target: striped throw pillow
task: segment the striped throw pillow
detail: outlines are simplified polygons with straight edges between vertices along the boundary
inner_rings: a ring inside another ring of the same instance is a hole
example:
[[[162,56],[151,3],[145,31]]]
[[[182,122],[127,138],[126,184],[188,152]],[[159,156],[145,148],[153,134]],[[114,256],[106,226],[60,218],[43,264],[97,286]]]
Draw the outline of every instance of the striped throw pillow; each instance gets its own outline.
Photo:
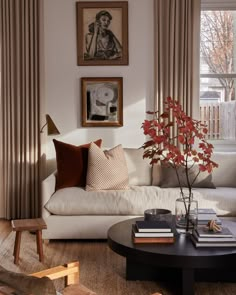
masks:
[[[87,175],[86,184],[86,191],[105,190],[124,190],[129,189],[129,182],[128,171],[125,157],[122,145],[119,145],[109,150],[104,151],[92,142],[89,148],[88,161]]]

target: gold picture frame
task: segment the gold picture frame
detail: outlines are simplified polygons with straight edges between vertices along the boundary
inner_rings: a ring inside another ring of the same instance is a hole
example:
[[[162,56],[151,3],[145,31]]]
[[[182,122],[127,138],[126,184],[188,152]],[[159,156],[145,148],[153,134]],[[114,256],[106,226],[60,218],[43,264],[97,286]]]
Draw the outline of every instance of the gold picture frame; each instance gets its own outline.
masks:
[[[105,77],[101,78],[91,77],[85,77],[81,79],[81,86],[82,108],[82,127],[119,127],[123,126],[123,77]]]
[[[128,2],[126,1],[116,2],[118,1],[110,2],[111,1],[103,2],[90,2],[80,1],[76,3],[77,25],[77,64],[80,66],[109,65],[128,65],[129,60],[128,53]]]

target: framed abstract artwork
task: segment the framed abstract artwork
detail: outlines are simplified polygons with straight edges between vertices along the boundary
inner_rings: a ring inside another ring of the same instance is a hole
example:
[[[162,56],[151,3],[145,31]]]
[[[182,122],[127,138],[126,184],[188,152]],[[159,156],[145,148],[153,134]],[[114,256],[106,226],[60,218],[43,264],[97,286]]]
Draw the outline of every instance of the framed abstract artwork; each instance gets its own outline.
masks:
[[[79,66],[110,65],[128,65],[128,2],[124,1],[118,2],[114,1],[100,2],[90,2],[81,1],[76,2],[77,22],[77,62]]]
[[[82,108],[82,126],[87,127],[107,127],[114,126],[118,127],[123,126],[123,77],[94,78],[96,77],[89,78],[85,77],[86,78],[81,78],[81,86]]]

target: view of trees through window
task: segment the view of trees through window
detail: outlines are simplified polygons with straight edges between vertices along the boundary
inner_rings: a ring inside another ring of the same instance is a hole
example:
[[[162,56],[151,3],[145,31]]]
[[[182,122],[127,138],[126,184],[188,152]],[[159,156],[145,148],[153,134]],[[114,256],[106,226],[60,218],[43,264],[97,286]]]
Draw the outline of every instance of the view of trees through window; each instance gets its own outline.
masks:
[[[235,92],[236,83],[236,11],[202,11],[201,16],[200,60],[200,119],[208,125],[209,135],[208,135],[210,139],[219,139],[236,140],[236,90]]]

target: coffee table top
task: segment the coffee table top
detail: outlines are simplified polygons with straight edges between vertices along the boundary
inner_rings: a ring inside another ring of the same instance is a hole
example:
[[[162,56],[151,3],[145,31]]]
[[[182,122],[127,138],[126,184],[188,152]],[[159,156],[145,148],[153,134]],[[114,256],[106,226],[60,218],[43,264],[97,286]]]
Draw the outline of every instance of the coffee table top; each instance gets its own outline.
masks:
[[[117,223],[110,228],[108,232],[108,243],[110,248],[117,253],[130,259],[133,259],[137,261],[161,266],[176,267],[203,268],[220,267],[224,265],[226,267],[236,267],[235,260],[236,262],[236,248],[217,248],[213,247],[209,248],[196,248],[193,244],[189,235],[181,234],[175,234],[175,244],[134,244],[132,241],[131,229],[136,220],[143,220],[143,218],[137,218],[133,219],[130,219]],[[236,234],[236,221],[221,218],[224,226],[228,227],[235,236]]]

